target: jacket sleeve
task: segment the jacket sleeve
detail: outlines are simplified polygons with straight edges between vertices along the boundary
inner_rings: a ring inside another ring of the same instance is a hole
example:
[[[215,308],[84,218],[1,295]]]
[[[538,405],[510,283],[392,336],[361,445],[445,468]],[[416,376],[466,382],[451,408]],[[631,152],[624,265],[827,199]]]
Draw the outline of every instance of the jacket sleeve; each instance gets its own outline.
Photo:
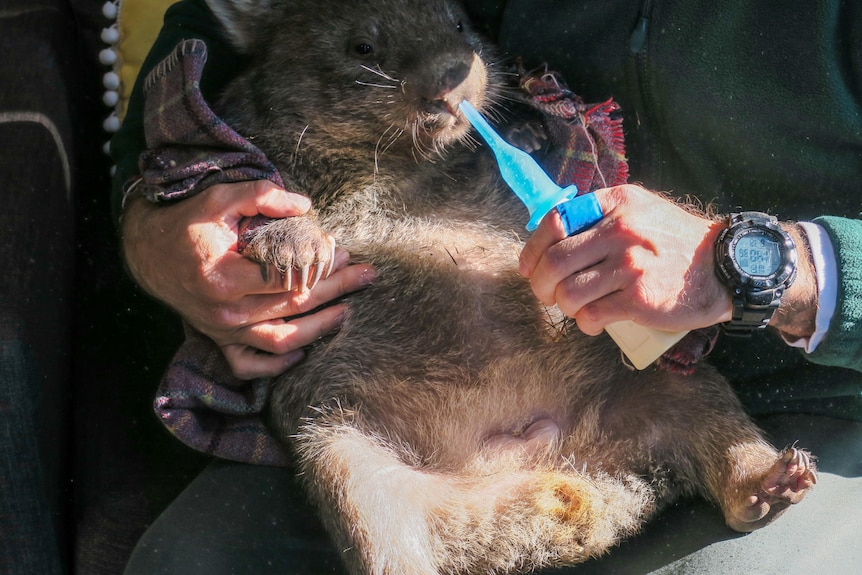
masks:
[[[181,40],[195,38],[203,40],[207,45],[209,57],[201,81],[201,91],[209,101],[215,99],[229,80],[238,74],[246,63],[245,58],[234,50],[223,36],[221,27],[203,0],[183,0],[172,5],[166,12],[163,26],[140,71],[130,96],[127,111],[120,128],[111,140],[110,153],[116,167],[112,183],[112,209],[115,221],[119,222],[124,188],[139,175],[138,160],[146,146],[143,125],[144,96],[142,87],[147,74],[160,62],[169,55]]]
[[[809,360],[820,364],[850,368],[862,372],[862,220],[825,216],[813,220],[825,229],[831,240],[835,251],[839,273],[838,297],[835,314],[831,321],[827,335],[814,352],[808,355]]]

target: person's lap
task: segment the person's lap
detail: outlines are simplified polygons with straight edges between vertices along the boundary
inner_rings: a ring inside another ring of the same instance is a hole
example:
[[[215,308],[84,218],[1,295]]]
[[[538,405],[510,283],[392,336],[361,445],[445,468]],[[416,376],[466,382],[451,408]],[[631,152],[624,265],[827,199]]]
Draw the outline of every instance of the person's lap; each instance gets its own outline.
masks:
[[[216,460],[203,471],[157,520],[139,542],[126,569],[126,575],[153,575],[173,573],[205,573],[209,575],[233,574],[342,573],[338,556],[309,505],[305,502],[293,471],[285,468],[249,465]]]
[[[762,418],[761,425],[779,448],[796,442],[818,455],[819,483],[802,504],[790,509],[775,523],[748,535],[737,534],[725,526],[719,509],[701,500],[683,501],[662,513],[638,535],[610,552],[608,556],[568,569],[550,570],[548,574],[576,573],[663,574],[678,573],[767,574],[788,572],[855,573],[862,564],[862,550],[858,543],[862,525],[862,424],[816,416],[785,415]],[[214,461],[164,513],[139,542],[125,575],[181,573],[233,574],[344,573],[335,550],[305,500],[291,470]]]

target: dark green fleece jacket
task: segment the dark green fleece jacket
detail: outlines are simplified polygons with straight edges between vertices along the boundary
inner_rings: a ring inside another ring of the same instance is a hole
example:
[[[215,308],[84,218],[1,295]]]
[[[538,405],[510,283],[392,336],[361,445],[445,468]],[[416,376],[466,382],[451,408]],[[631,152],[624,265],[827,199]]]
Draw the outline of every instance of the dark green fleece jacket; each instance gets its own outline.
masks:
[[[753,411],[808,411],[862,418],[862,27],[862,2],[834,0],[793,0],[778,4],[756,0],[588,0],[471,0],[467,7],[509,56],[522,56],[535,65],[546,63],[563,74],[572,89],[590,102],[615,98],[623,108],[632,181],[680,195],[691,194],[725,212],[737,209],[765,210],[784,220],[811,220],[823,226],[835,247],[840,272],[837,308],[827,336],[813,354],[801,354],[768,335],[741,342],[723,338],[711,360],[731,378]],[[208,41],[210,55],[201,88],[209,99],[246,63],[224,43],[204,0],[184,0],[169,9],[165,26],[144,69],[156,64],[180,39],[194,37]],[[118,200],[122,183],[137,173],[137,157],[143,146],[141,88],[135,88],[126,120],[112,142],[112,153],[118,167],[114,194]]]

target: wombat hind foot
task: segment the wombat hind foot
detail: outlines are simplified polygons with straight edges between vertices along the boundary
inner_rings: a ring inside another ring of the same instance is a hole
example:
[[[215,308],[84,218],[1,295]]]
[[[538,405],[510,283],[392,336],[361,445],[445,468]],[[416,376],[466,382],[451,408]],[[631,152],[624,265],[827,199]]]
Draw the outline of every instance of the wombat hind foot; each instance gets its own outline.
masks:
[[[754,493],[748,494],[744,503],[726,514],[727,524],[735,530],[742,532],[750,532],[766,525],[775,519],[791,505],[800,502],[809,490],[816,482],[815,466],[809,453],[801,449],[791,447],[782,453],[760,481],[758,490]]]

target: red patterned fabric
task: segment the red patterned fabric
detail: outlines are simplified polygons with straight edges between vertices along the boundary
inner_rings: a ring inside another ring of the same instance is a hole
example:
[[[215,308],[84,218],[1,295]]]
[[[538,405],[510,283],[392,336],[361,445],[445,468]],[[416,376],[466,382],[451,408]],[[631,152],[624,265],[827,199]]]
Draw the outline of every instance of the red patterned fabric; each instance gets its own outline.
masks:
[[[620,107],[612,99],[598,104],[585,104],[581,98],[569,90],[559,75],[546,69],[542,69],[527,73],[521,69],[519,86],[525,95],[527,104],[541,113],[545,129],[551,145],[550,151],[542,160],[544,169],[561,186],[575,184],[581,194],[599,189],[624,184],[628,179],[628,165],[626,160],[622,119],[617,113]]]

